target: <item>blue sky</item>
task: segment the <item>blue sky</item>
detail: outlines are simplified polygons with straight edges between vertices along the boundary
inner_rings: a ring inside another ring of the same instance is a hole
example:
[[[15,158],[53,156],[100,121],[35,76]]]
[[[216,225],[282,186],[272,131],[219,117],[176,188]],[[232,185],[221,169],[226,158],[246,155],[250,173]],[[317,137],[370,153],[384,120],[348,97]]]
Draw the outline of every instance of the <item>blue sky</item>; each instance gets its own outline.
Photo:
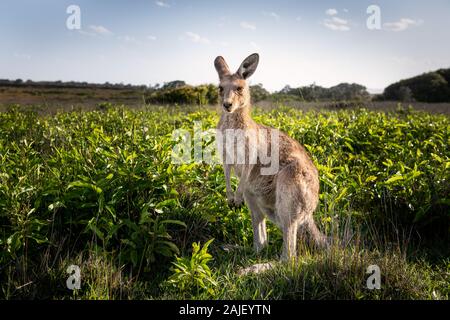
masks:
[[[418,1],[290,1],[284,0],[276,1],[150,0],[135,0],[131,1],[105,0],[38,1],[2,0],[0,4],[0,78],[17,79],[78,81],[144,84],[161,83],[178,79],[194,84],[218,82],[212,62],[217,55],[223,55],[232,69],[237,69],[243,58],[254,52],[260,53],[260,64],[257,71],[251,79],[251,83],[261,83],[271,91],[280,89],[287,84],[293,86],[308,85],[314,82],[319,85],[330,86],[343,82],[356,82],[364,85],[372,91],[378,91],[392,82],[427,71],[450,66],[450,2],[442,0]],[[81,8],[81,30],[70,30],[66,27],[67,7],[73,4]],[[381,12],[381,30],[369,30],[366,25],[368,5],[379,5]]]

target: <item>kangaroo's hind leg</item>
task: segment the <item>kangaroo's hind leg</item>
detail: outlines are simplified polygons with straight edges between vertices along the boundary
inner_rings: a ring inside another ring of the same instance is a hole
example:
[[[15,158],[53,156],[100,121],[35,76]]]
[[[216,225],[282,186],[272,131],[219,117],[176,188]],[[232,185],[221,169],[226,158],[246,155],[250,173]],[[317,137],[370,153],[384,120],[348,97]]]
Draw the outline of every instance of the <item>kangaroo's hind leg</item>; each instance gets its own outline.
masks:
[[[314,172],[310,172],[304,168],[301,163],[296,161],[283,168],[279,173],[277,179],[276,202],[276,214],[283,232],[283,248],[282,259],[286,260],[296,256],[297,234],[299,226],[307,226],[308,233],[318,241],[320,240],[320,233],[313,221],[312,214],[317,207],[319,184],[318,179],[314,174]]]
[[[263,248],[267,245],[267,238],[266,223],[264,214],[259,205],[256,197],[246,192],[244,194],[245,201],[251,213],[253,232],[253,238],[254,248],[257,253],[261,252]]]
[[[283,246],[281,258],[283,261],[287,261],[291,259],[296,257],[297,251],[297,221],[291,221],[283,225],[282,229],[283,235]]]
[[[286,182],[286,180],[277,180],[281,182],[277,184],[276,211],[276,216],[283,234],[283,246],[281,259],[285,261],[295,257],[297,253],[297,234],[298,226],[302,221],[300,214],[301,210],[301,202],[298,201],[298,191],[295,185]]]
[[[311,214],[311,215],[304,215],[307,217],[298,227],[298,239],[301,241],[307,241],[309,245],[315,245],[316,247],[321,249],[328,248],[329,244],[328,238],[318,229],[316,225]]]

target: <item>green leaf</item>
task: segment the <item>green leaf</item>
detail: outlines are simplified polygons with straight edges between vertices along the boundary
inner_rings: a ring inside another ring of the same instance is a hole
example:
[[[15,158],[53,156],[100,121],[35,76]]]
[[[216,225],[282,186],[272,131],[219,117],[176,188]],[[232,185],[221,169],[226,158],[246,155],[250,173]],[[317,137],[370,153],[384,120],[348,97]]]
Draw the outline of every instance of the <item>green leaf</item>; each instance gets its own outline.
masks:
[[[183,222],[178,220],[173,220],[167,219],[169,220],[163,220],[159,222],[162,224],[173,224],[182,226],[186,228],[187,227],[186,223]]]
[[[401,175],[395,175],[393,176],[387,180],[386,179],[385,184],[390,184],[394,182],[399,180],[403,180],[405,178]]]
[[[75,181],[71,183],[70,183],[67,188],[69,189],[77,187],[80,188],[90,189],[94,191],[99,194],[103,192],[103,190],[93,184],[81,181]]]
[[[176,206],[178,203],[176,199],[168,199],[160,202],[156,205],[156,209],[160,209],[164,207]]]
[[[376,181],[377,179],[377,177],[372,175],[372,176],[367,177],[365,181],[368,182]]]

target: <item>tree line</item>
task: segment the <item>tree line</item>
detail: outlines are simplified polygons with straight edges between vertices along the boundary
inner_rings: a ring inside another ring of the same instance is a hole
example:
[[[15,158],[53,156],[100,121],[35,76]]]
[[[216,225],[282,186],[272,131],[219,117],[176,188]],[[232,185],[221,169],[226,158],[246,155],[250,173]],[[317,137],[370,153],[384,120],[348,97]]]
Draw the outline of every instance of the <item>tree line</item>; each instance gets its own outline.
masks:
[[[384,100],[430,102],[450,102],[450,68],[430,72],[397,82],[388,86],[383,93],[372,97],[364,86],[356,83],[343,83],[327,88],[314,84],[294,88],[288,85],[282,89],[272,93],[265,89],[262,84],[258,84],[250,86],[252,98],[254,102],[266,100],[277,102],[298,101],[312,102],[327,101],[353,101]],[[71,81],[67,82],[59,81],[36,81],[18,79],[14,80],[0,79],[0,86],[24,86],[70,88],[117,89],[135,90],[143,94],[147,103],[171,104],[196,104],[205,105],[218,103],[218,95],[217,86],[213,84],[207,84],[192,86],[181,80],[170,81],[163,84],[150,85],[114,84],[108,82],[101,84]]]
[[[59,81],[37,81],[17,79],[16,80],[0,79],[0,86],[21,87],[52,88],[69,88],[104,89],[118,89],[135,90],[144,95],[147,103],[174,104],[198,104],[202,105],[211,104],[216,104],[218,101],[218,96],[217,85],[207,84],[192,86],[181,80],[175,80],[162,84],[149,85],[115,84],[107,82],[102,84],[94,83],[71,81],[67,82]],[[308,86],[293,88],[287,85],[282,90],[271,93],[260,84],[250,86],[253,101],[258,102],[263,100],[282,101],[292,100],[303,101],[344,100],[366,99],[370,96],[363,85],[342,83],[334,87],[326,88],[313,84]]]
[[[446,69],[441,69],[431,72],[426,73],[410,78],[399,81],[390,85],[384,90],[383,94],[376,97],[377,100],[392,100],[410,102],[416,101],[421,102],[431,102],[435,103],[440,102],[450,102],[450,68]]]

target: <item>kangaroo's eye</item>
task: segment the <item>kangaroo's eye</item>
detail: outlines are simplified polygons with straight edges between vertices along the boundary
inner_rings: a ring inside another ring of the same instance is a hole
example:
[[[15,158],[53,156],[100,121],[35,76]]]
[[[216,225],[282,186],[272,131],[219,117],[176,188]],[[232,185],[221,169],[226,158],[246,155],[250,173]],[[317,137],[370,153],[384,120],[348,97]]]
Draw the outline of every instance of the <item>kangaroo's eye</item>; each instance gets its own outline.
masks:
[[[243,91],[243,87],[240,86],[236,88],[236,90],[239,94],[240,93]]]

